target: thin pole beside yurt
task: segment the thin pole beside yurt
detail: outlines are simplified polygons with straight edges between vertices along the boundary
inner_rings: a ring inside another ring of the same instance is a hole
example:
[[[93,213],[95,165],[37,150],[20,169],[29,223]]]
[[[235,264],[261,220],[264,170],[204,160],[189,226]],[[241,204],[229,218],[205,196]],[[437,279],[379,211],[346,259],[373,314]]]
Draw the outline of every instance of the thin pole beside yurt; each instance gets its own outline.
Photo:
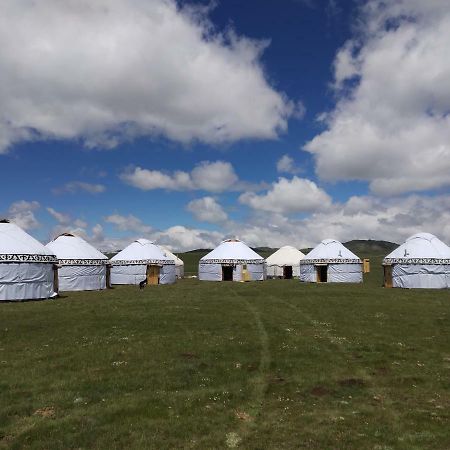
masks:
[[[410,237],[400,246],[384,258],[383,262],[384,272],[384,287],[415,288],[432,288],[437,289],[450,288],[450,247],[441,241],[435,236],[429,233],[419,233]]]
[[[333,239],[324,240],[308,253],[300,262],[300,281],[307,282],[332,282],[359,283],[363,281],[362,260],[338,241]]]
[[[58,257],[59,268],[58,272],[59,288],[62,291],[102,290],[107,288],[108,258],[94,247],[81,238],[70,233],[63,233],[45,246]]]
[[[116,285],[123,284],[136,285],[147,279],[147,284],[168,284],[176,282],[176,273],[174,260],[168,256],[153,242],[146,239],[138,239],[129,245],[110,260],[111,266],[111,284]]]
[[[281,278],[285,279],[298,278],[300,275],[300,262],[305,256],[301,251],[291,246],[283,246],[266,259],[266,272],[267,278]]]
[[[173,254],[170,250],[163,246],[159,246],[167,256],[173,259],[175,263],[176,278],[181,280],[184,276],[184,263],[177,255]]]
[[[199,280],[212,281],[260,281],[265,279],[265,267],[263,258],[238,239],[229,239],[224,241],[217,247],[199,260]]]
[[[57,258],[51,251],[16,225],[6,220],[0,220],[0,301],[16,301],[34,299],[43,299],[54,297],[57,292]]]

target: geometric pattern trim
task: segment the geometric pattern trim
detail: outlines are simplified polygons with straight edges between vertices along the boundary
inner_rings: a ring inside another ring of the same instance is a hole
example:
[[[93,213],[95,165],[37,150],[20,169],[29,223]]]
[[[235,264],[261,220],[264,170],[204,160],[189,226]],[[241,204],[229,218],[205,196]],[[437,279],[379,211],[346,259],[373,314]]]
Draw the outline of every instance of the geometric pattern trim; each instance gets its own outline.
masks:
[[[88,266],[105,265],[109,264],[109,260],[89,259],[59,259],[58,262],[61,265],[80,265],[84,266],[84,265]]]
[[[434,258],[386,258],[383,260],[383,264],[397,264],[401,263],[414,264],[420,264],[441,265],[446,265],[450,264],[450,259]]]
[[[32,263],[36,262],[41,263],[57,263],[58,261],[55,255],[47,255],[15,254],[0,254],[0,262],[11,262],[28,263],[26,262]]]
[[[145,259],[143,260],[118,260],[110,261],[110,264],[113,266],[137,265],[157,264],[158,265],[175,265],[175,262],[172,260],[163,260],[149,259]]]
[[[198,264],[264,264],[264,260],[258,259],[254,260],[244,259],[209,259],[204,261],[200,260]]]
[[[320,263],[324,263],[339,264],[339,263],[346,264],[350,263],[350,264],[354,263],[355,264],[362,264],[362,261],[359,259],[347,259],[337,258],[335,259],[314,259],[302,260],[300,261],[300,265],[304,265]]]

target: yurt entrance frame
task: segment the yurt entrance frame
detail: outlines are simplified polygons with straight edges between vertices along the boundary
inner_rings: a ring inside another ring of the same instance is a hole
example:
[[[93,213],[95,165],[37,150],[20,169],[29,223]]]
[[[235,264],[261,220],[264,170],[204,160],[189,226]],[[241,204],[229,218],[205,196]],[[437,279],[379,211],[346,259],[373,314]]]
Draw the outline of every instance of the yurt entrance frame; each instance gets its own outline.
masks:
[[[393,266],[391,265],[385,265],[383,266],[384,270],[384,287],[387,288],[392,288],[393,286],[393,281],[392,272]]]
[[[283,278],[286,279],[292,279],[293,277],[293,267],[291,266],[283,266]]]
[[[152,264],[148,264],[147,267],[146,273],[147,281],[147,285],[157,285],[159,284],[160,274],[160,266],[158,265]]]
[[[315,264],[317,278],[316,279],[318,283],[322,283],[322,282],[326,283],[328,280],[328,265],[326,264]]]
[[[221,265],[222,269],[222,281],[233,281],[233,277],[234,267],[233,265],[227,265],[223,264]]]

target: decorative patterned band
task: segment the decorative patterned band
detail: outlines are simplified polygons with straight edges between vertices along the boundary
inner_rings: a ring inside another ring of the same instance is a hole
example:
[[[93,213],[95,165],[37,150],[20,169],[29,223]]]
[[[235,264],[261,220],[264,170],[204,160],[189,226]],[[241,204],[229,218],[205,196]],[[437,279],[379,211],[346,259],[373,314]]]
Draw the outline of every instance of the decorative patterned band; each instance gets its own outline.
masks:
[[[210,259],[206,260],[200,260],[199,264],[264,264],[265,261],[262,259],[251,260],[243,259]]]
[[[146,260],[111,260],[110,262],[112,266],[138,265],[175,265],[175,262],[172,260],[160,260],[148,259]]]
[[[450,264],[450,259],[434,258],[386,258],[383,260],[383,264],[399,264],[403,263],[412,264],[419,264],[440,265],[446,265]]]
[[[105,265],[109,264],[109,260],[91,259],[59,259],[58,261],[60,265],[84,265],[88,266],[97,265]]]
[[[323,258],[325,259],[314,259],[300,260],[300,264],[302,265],[321,264],[362,264],[362,261],[359,259],[349,259],[337,258],[333,259],[333,258],[329,259]]]
[[[46,255],[14,254],[0,254],[0,262],[9,262],[28,263],[26,262],[33,263],[35,262],[40,263],[57,263],[58,261],[55,255]]]

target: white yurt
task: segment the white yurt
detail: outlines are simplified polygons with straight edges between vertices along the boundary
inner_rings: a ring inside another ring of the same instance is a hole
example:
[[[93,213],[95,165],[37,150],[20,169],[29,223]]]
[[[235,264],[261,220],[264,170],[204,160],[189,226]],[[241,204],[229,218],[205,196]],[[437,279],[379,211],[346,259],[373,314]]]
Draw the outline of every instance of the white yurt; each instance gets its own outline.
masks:
[[[180,279],[184,277],[184,262],[177,256],[170,251],[170,250],[163,246],[159,246],[167,256],[173,259],[175,263],[176,279]]]
[[[244,243],[236,239],[229,239],[224,241],[217,247],[199,260],[199,279],[209,281],[257,281],[265,279],[265,270],[264,259],[250,248]]]
[[[266,272],[267,278],[282,278],[286,279],[297,278],[300,276],[300,262],[305,256],[301,251],[291,246],[283,246],[266,259]]]
[[[107,270],[108,258],[95,248],[80,237],[69,233],[63,233],[45,246],[57,256],[59,268],[58,273],[59,291],[65,291],[101,290],[107,288]]]
[[[383,262],[386,287],[415,288],[450,288],[450,247],[441,241],[434,235],[427,233],[419,233],[410,237],[400,246],[384,258]]]
[[[127,284],[136,285],[146,279],[148,284],[169,284],[176,282],[176,276],[175,263],[173,259],[165,255],[161,248],[151,241],[146,239],[138,239],[129,245],[110,260],[111,266],[111,284]]]
[[[0,223],[0,301],[6,301],[50,298],[56,295],[54,283],[56,278],[57,264],[56,256],[47,248],[16,225],[3,219]]]
[[[326,239],[309,252],[300,262],[300,280],[306,282],[334,282],[359,283],[363,281],[362,260],[338,241],[333,239]]]

